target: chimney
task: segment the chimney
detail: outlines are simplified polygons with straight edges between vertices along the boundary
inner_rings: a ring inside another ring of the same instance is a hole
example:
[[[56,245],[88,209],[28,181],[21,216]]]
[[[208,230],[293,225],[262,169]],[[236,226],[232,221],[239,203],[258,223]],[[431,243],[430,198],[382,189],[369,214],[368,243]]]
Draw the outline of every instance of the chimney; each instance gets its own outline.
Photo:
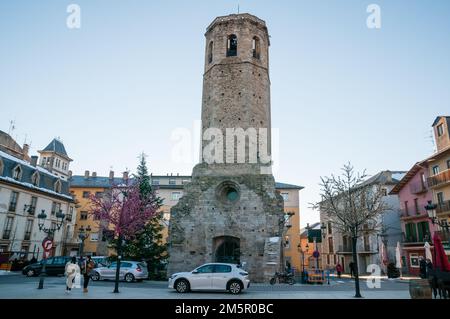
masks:
[[[128,180],[128,172],[126,171],[124,172],[123,173],[123,178],[124,180]]]
[[[29,144],[23,144],[23,154],[25,157],[28,156],[29,148]]]
[[[112,179],[110,180],[114,179],[114,171],[111,170],[109,173],[109,179]]]
[[[71,179],[72,177],[72,172],[70,169],[68,172],[68,178]]]
[[[92,175],[93,178],[96,178],[97,177],[97,173],[95,172],[93,172]]]
[[[37,166],[38,156],[31,156],[31,160],[30,164],[34,167],[35,167]]]
[[[86,170],[84,175],[85,179],[88,179],[89,177],[89,170]]]

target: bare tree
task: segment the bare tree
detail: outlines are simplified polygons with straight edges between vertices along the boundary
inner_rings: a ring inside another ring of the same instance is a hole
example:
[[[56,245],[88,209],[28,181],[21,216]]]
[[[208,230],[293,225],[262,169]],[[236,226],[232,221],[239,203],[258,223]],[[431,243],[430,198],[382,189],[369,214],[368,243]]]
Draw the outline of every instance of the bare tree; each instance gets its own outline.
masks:
[[[380,184],[370,182],[370,180],[365,181],[368,176],[365,172],[361,173],[355,173],[352,165],[349,163],[343,166],[341,176],[321,177],[321,193],[322,201],[313,205],[314,209],[320,209],[327,217],[337,231],[352,238],[352,252],[355,275],[355,297],[361,297],[359,283],[357,248],[357,242],[358,238],[364,235],[376,232],[380,229],[380,217],[383,212],[389,209],[382,199],[383,195],[383,190]]]

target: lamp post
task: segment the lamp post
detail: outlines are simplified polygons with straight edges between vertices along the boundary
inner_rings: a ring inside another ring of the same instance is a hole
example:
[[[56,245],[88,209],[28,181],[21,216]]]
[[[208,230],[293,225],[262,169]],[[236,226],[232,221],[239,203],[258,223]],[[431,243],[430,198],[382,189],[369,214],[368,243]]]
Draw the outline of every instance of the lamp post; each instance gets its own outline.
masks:
[[[83,256],[84,242],[89,236],[91,231],[90,225],[88,225],[85,230],[83,226],[81,226],[78,231],[78,236],[80,240],[80,246],[79,253],[81,258]]]
[[[62,210],[59,210],[56,214],[57,221],[56,222],[51,224],[50,228],[46,228],[45,225],[45,221],[47,217],[46,213],[45,215],[45,210],[42,210],[40,214],[36,217],[38,217],[38,222],[39,230],[47,234],[47,238],[53,240],[55,232],[60,230],[63,224],[65,215],[62,212]],[[46,275],[46,261],[47,257],[44,249],[44,253],[43,266],[40,275],[39,286],[38,284],[38,289],[43,289],[44,282],[44,278]]]

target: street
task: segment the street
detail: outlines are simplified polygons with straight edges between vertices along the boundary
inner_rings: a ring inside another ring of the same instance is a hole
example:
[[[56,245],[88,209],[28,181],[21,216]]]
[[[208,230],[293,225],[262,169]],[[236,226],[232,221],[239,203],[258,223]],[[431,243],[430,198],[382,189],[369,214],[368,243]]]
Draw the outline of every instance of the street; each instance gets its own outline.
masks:
[[[114,281],[98,281],[89,283],[89,292],[85,295],[81,289],[73,289],[70,294],[65,294],[65,277],[46,277],[44,287],[41,291],[37,289],[39,277],[26,277],[20,273],[12,272],[0,275],[0,299],[111,299],[205,299],[352,299],[354,294],[354,281],[349,278],[336,279],[332,278],[329,285],[307,285],[297,284],[290,286],[286,284],[277,284],[273,286],[265,283],[252,283],[249,289],[237,296],[224,292],[192,292],[181,294],[167,288],[167,282],[147,281],[131,283],[121,282],[119,287],[120,293],[116,294],[112,293],[114,286]],[[365,279],[360,280],[362,297],[369,299],[410,299],[408,280],[389,280],[382,277],[379,288],[368,288]]]

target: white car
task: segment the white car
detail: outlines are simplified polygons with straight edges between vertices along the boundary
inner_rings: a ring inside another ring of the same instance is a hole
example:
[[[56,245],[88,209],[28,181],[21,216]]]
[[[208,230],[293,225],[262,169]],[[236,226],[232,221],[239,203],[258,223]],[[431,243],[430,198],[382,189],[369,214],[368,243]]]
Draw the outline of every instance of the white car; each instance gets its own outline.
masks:
[[[228,291],[233,294],[238,294],[243,290],[249,288],[250,282],[247,272],[235,264],[217,263],[209,263],[201,266],[190,272],[182,272],[172,274],[169,279],[169,288],[174,289],[181,294],[192,290],[219,290]]]

